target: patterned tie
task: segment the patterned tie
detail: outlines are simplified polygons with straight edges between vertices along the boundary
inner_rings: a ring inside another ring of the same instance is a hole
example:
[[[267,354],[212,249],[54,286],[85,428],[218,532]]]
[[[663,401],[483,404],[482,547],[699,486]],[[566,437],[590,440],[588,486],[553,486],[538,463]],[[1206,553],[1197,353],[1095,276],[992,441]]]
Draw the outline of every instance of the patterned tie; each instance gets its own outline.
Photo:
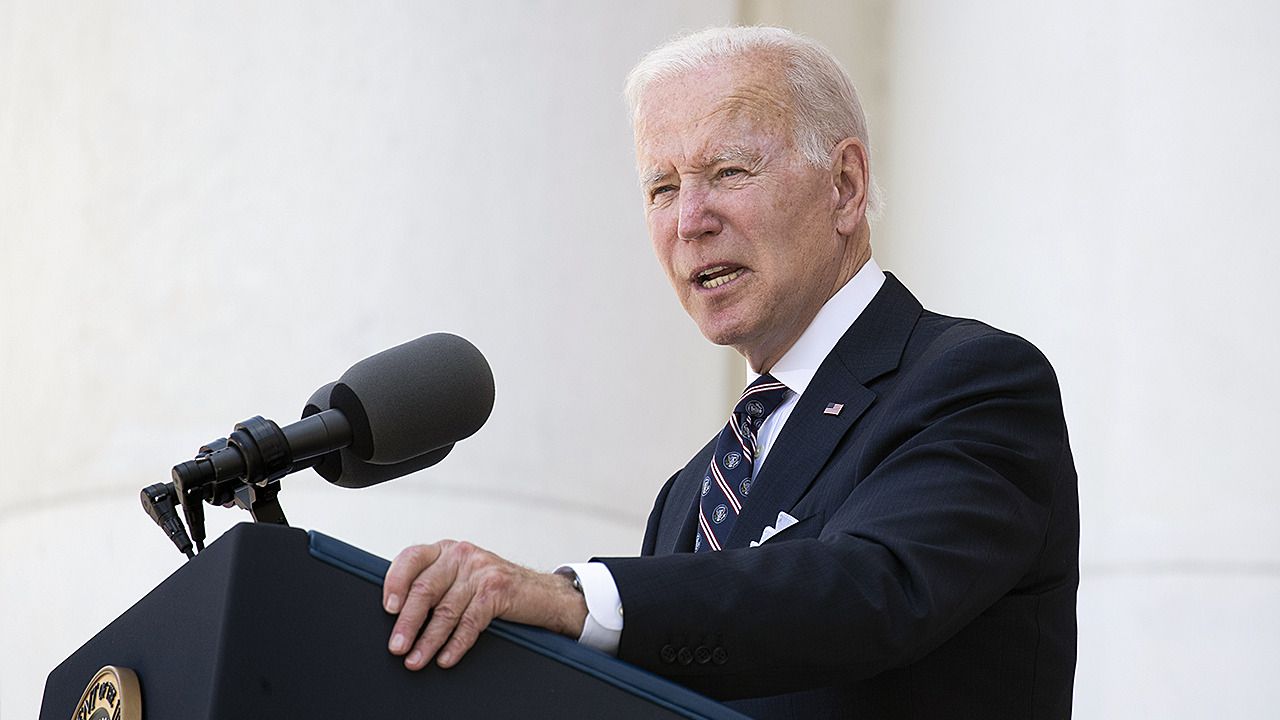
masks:
[[[717,440],[715,452],[702,485],[695,552],[720,551],[751,489],[753,467],[756,454],[756,435],[765,418],[779,406],[788,391],[785,385],[767,374],[761,376],[746,389],[734,409],[733,414]]]

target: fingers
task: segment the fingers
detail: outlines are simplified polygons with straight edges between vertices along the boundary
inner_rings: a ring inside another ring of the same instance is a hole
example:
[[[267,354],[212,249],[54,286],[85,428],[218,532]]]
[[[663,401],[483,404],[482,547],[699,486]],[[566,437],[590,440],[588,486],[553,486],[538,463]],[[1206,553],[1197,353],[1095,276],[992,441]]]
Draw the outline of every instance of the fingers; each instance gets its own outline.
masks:
[[[438,562],[447,545],[447,541],[430,545],[410,547],[400,553],[393,562],[384,581],[384,608],[389,612],[398,615],[388,646],[393,655],[402,655],[408,652],[430,614],[431,610],[453,581],[448,564]],[[416,670],[426,663],[413,658]]]
[[[477,592],[498,569],[515,566],[470,544],[445,540],[431,545],[411,547],[402,552],[393,562],[384,581],[383,601],[386,611],[399,614],[388,647],[394,655],[406,655],[405,666],[413,670],[422,669],[447,642],[449,647],[436,660],[443,668],[453,665],[473,644],[497,613],[496,594],[490,591]]]
[[[471,587],[456,583],[434,608],[427,626],[406,659],[406,667],[415,670],[425,666],[434,656],[441,667],[449,667],[456,663],[477,640],[480,632],[487,627],[494,616],[491,608],[477,602]]]
[[[405,665],[416,670],[424,666],[434,652],[433,646],[430,654],[423,654],[428,644],[414,642],[430,616],[433,609],[453,584],[456,577],[456,563],[442,558],[452,545],[453,541],[443,541],[430,545],[408,547],[396,557],[384,580],[383,603],[387,612],[398,615],[388,646],[393,655],[408,655]],[[444,619],[438,618],[436,624],[438,633]]]
[[[383,604],[388,613],[398,614],[388,646],[392,655],[405,655],[405,666],[414,671],[426,666],[434,658],[441,667],[452,667],[473,646],[482,631],[497,617],[551,629],[577,639],[587,613],[582,593],[573,590],[570,581],[561,576],[540,574],[512,563],[468,543],[445,540],[431,545],[415,546],[400,552],[384,579]]]
[[[435,562],[440,553],[440,543],[430,545],[420,545],[406,548],[394,559],[384,579],[383,588],[383,606],[386,611],[393,614],[399,613],[413,581],[425,570]]]

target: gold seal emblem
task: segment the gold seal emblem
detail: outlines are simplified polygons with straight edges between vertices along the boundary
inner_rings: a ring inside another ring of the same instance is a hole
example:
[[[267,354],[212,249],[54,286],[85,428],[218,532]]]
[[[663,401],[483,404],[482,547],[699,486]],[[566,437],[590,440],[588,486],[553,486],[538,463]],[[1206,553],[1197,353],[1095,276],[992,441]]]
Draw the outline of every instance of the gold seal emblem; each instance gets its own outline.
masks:
[[[113,666],[107,666],[98,671],[83,693],[71,720],[142,720],[142,702],[139,683],[136,674],[130,669]]]

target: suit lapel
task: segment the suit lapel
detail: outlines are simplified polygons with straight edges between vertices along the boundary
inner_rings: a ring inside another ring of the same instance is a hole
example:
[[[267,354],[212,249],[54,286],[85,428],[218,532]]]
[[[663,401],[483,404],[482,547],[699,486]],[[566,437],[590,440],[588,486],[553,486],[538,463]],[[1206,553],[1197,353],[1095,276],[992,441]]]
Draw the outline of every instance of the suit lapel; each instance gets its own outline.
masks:
[[[742,547],[759,538],[764,527],[773,524],[779,511],[791,511],[829,459],[836,446],[866,409],[874,402],[875,394],[855,382],[844,372],[828,372],[836,381],[813,383],[800,399],[753,482],[751,495],[747,500],[725,543],[725,547]],[[845,405],[839,415],[824,415],[822,411],[830,401]]]
[[[663,509],[661,522],[658,527],[654,553],[659,554],[693,551],[696,535],[698,502],[703,478],[709,466],[717,438],[713,439],[686,465],[677,478]]]
[[[725,543],[725,547],[745,547],[758,538],[764,527],[773,523],[779,511],[791,511],[813,483],[841,440],[874,402],[877,395],[866,386],[873,380],[897,368],[908,338],[922,311],[921,305],[893,275],[886,273],[886,281],[873,300],[844,335],[821,365],[787,421],[753,483],[752,492]],[[841,411],[834,415],[823,412],[831,402],[843,404]],[[696,489],[691,497],[696,527]]]

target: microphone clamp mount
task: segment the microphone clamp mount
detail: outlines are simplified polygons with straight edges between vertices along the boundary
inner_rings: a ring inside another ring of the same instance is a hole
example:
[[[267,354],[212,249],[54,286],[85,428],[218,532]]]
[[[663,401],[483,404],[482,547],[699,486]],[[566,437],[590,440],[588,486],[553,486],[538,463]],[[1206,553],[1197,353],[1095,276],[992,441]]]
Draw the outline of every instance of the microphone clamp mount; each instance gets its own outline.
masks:
[[[147,488],[142,494],[144,507],[189,558],[193,555],[180,542],[175,534],[182,531],[182,520],[172,512],[175,499],[181,504],[190,536],[187,547],[193,542],[196,552],[203,550],[206,536],[203,503],[227,507],[236,506],[249,511],[255,522],[288,524],[278,499],[280,478],[318,463],[325,454],[351,444],[351,427],[341,410],[325,410],[283,428],[273,421],[257,416],[237,424],[228,438],[220,438],[201,447],[195,458],[172,467],[172,482]],[[171,510],[168,516],[163,513],[165,506]],[[170,530],[175,522],[178,530]]]

